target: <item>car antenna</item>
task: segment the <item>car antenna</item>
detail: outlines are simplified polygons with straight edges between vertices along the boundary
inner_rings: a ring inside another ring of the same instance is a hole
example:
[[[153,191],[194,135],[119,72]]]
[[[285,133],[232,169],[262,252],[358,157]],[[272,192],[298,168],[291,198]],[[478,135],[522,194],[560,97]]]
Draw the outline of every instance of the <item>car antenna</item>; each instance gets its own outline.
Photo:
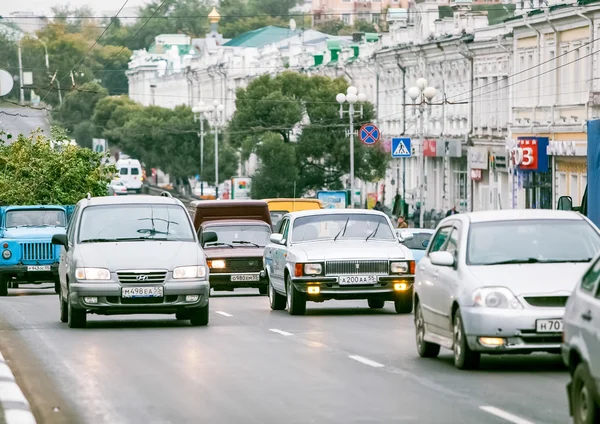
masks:
[[[173,197],[172,194],[167,191],[163,191],[160,196],[165,197]]]
[[[86,199],[89,200],[92,198],[91,193],[88,192],[86,196]]]

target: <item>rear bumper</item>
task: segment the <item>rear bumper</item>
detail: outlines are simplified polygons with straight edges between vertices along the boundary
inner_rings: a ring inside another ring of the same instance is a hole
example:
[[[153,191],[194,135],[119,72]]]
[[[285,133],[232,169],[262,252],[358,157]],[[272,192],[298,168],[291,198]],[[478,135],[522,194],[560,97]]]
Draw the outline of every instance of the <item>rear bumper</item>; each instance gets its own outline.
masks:
[[[377,298],[388,301],[392,301],[400,297],[408,296],[412,297],[414,280],[414,276],[389,276],[379,277],[377,283],[372,285],[339,285],[337,277],[308,277],[292,279],[292,283],[297,290],[308,295],[310,300],[318,301],[331,300],[355,300],[372,299]],[[309,287],[319,287],[319,294],[309,293]],[[404,290],[397,290],[395,287],[397,283],[405,283]]]
[[[27,265],[20,265],[4,266],[0,267],[0,275],[6,278],[13,278],[20,282],[26,283],[29,282],[42,282],[55,280],[58,276],[58,262],[53,264],[45,264],[42,266],[50,266],[50,271],[27,271]]]
[[[262,288],[268,286],[268,279],[265,271],[258,272],[238,273],[211,273],[209,276],[211,289],[218,290],[229,291],[238,288]],[[235,279],[247,279],[247,276],[253,276],[259,280],[251,281],[232,281],[232,277]]]
[[[168,282],[163,284],[164,290],[164,298],[125,299],[121,298],[121,290],[123,286],[116,282],[72,283],[69,287],[70,292],[69,301],[73,307],[85,309],[89,312],[101,315],[126,314],[146,314],[161,313],[170,314],[188,308],[203,307],[208,304],[210,286],[208,281]],[[90,303],[85,301],[86,297],[97,297],[97,303]],[[193,301],[186,301],[187,295],[198,295],[198,299]]]

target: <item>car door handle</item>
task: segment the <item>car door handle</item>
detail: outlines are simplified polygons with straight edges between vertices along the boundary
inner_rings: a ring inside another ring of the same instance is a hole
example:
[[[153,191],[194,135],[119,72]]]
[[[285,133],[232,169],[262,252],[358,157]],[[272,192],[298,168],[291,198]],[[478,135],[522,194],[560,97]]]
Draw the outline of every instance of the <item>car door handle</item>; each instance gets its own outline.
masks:
[[[581,318],[586,321],[591,321],[592,319],[591,311],[587,311],[581,315]]]

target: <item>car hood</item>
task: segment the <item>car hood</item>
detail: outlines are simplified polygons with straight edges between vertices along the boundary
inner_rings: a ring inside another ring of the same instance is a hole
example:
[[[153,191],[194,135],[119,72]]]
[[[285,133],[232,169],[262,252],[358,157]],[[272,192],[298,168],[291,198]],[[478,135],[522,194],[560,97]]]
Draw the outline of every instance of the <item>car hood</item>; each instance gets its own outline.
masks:
[[[172,241],[166,242],[156,241],[134,242],[86,243],[77,245],[77,254],[80,261],[77,266],[109,268],[109,270],[114,271],[129,269],[166,269],[171,270],[176,266],[205,265],[205,260],[202,251],[196,242],[182,242]]]
[[[477,266],[470,266],[469,270],[478,279],[481,286],[497,286],[508,287],[516,296],[547,294],[545,295],[569,296],[572,292],[576,283],[588,267],[590,263],[565,263],[539,264],[520,264]]]
[[[42,226],[38,227],[26,227],[12,228],[6,229],[0,233],[0,236],[5,239],[39,239],[46,238],[51,239],[53,235],[58,234],[65,234],[66,230],[65,227],[46,226]]]
[[[228,258],[251,257],[262,257],[264,252],[264,247],[239,247],[233,248],[225,247],[223,248],[217,247],[213,248],[205,248],[204,253],[207,259],[222,258]]]
[[[399,259],[403,258],[412,259],[412,255],[410,251],[397,242],[392,241],[358,240],[347,240],[310,242],[295,245],[291,248],[305,254],[308,261],[320,261],[344,259]]]

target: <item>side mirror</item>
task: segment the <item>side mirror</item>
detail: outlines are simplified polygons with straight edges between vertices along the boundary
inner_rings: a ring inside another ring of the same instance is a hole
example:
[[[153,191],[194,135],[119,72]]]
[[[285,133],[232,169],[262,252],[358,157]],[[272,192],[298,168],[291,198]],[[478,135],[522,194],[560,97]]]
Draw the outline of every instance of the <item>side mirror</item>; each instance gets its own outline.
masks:
[[[205,244],[218,241],[218,237],[216,232],[211,231],[207,231],[202,233],[201,240],[201,245],[204,247]]]
[[[66,234],[56,234],[54,235],[53,235],[51,240],[52,244],[64,246],[67,251],[68,249],[68,240]]]
[[[403,241],[409,241],[413,239],[414,239],[414,235],[412,232],[408,231],[400,231],[399,234],[400,239]]]
[[[283,234],[276,233],[270,235],[270,242],[276,244],[284,244],[285,242],[284,237],[283,239]]]
[[[558,200],[557,209],[560,210],[564,210],[571,211],[573,208],[573,201],[571,197],[569,196],[560,196]]]
[[[455,262],[454,256],[450,252],[444,251],[440,251],[436,252],[432,252],[429,256],[432,264],[434,265],[441,266],[450,267],[454,266]]]

